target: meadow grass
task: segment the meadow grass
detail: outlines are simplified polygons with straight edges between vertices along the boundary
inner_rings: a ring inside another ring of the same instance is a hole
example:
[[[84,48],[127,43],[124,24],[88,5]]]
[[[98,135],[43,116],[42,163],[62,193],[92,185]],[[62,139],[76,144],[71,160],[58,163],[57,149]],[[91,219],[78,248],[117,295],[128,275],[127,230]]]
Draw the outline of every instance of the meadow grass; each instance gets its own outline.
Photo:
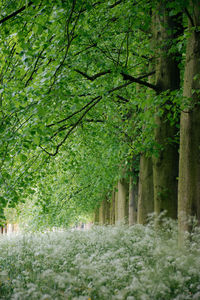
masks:
[[[74,299],[86,300],[90,299],[109,300],[121,299],[134,300],[162,300],[174,299],[179,300],[200,299],[200,236],[198,227],[191,235],[188,243],[182,248],[177,246],[177,226],[167,221],[161,230],[156,229],[151,225],[147,226],[137,225],[131,227],[123,226],[94,227],[90,230],[86,231],[69,230],[43,233],[28,233],[0,237],[0,299],[18,300],[33,299],[39,300]]]

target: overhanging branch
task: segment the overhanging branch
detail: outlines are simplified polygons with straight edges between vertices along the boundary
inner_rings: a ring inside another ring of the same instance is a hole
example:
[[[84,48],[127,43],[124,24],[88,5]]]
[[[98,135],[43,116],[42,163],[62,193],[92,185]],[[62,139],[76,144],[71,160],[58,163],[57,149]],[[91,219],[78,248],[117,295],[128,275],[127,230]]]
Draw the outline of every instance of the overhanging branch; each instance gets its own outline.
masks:
[[[99,103],[102,98],[102,96],[98,96],[94,98],[87,104],[79,110],[70,115],[64,119],[61,120],[51,124],[47,125],[47,127],[50,127],[63,122],[66,121],[71,118],[75,115],[83,111],[84,111],[80,118],[73,124],[69,125],[69,127],[66,125],[61,126],[63,127],[58,128],[56,133],[52,138],[57,135],[57,133],[64,130],[69,129],[66,134],[62,141],[56,146],[56,149],[54,153],[52,153],[48,151],[40,145],[40,147],[44,152],[50,156],[56,156],[58,153],[60,148],[65,142],[74,129],[78,126],[89,111],[98,103]],[[131,81],[124,84],[111,89],[106,93],[109,94],[110,94],[127,86],[133,83],[132,81]],[[99,119],[98,122],[101,122]],[[95,121],[93,120],[92,120],[93,122]],[[70,130],[69,128],[70,126]]]
[[[5,22],[13,17],[17,16],[17,15],[23,11],[28,7],[32,5],[34,3],[31,1],[27,4],[29,5],[25,5],[16,11],[7,16],[0,20],[0,24],[1,24]]]
[[[40,147],[44,152],[50,156],[56,156],[58,153],[60,148],[65,142],[74,129],[80,124],[82,120],[89,111],[102,99],[102,96],[98,96],[96,101],[89,107],[84,112],[80,118],[74,123],[68,131],[64,138],[63,139],[56,147],[56,149],[54,153],[49,152],[44,148],[40,145]]]
[[[80,74],[86,78],[91,81],[93,81],[98,78],[109,73],[111,73],[111,72],[110,70],[101,72],[96,74],[92,76],[90,76],[87,74],[77,69],[75,69],[73,70]]]
[[[94,98],[79,110],[78,110],[65,118],[54,123],[48,124],[50,125],[46,125],[47,127],[51,127],[61,123],[65,121],[66,121],[71,118],[75,115],[79,113],[89,106],[91,104],[100,97],[98,96]]]
[[[117,98],[121,100],[121,101],[118,102],[128,103],[129,101],[129,100],[119,95],[117,95]]]
[[[156,91],[157,92],[159,92],[159,90],[157,86],[142,80],[141,81],[141,77],[137,78],[130,75],[126,74],[122,72],[121,75],[122,75],[124,80],[129,80],[129,81],[137,83],[143,85]],[[144,78],[151,75],[149,74],[151,73],[144,75],[145,77],[142,76],[142,78]]]

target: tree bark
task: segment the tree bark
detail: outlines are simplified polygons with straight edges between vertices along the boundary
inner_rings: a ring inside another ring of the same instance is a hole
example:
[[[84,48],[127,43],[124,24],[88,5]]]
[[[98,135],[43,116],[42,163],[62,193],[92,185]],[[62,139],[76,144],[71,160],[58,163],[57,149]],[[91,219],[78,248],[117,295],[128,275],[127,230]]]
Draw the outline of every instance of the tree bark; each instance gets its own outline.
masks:
[[[142,154],[140,158],[140,168],[139,177],[138,198],[138,203],[137,222],[140,224],[146,224],[148,215],[154,211],[154,198],[153,177],[153,172],[152,159],[147,157],[143,154]]]
[[[99,224],[102,225],[106,225],[110,224],[110,202],[106,199],[104,200],[103,200],[99,209]]]
[[[134,177],[130,176],[129,187],[129,220],[129,225],[133,225],[133,224],[137,223],[137,207],[138,189],[138,185],[133,182],[133,178]]]
[[[7,234],[7,224],[5,224],[3,230],[4,234]]]
[[[105,207],[104,202],[103,200],[99,209],[99,225],[104,225],[105,223]]]
[[[111,225],[115,224],[115,190],[114,192],[113,190],[111,199],[110,212],[110,223]]]
[[[184,79],[184,87],[183,96],[189,98],[189,105],[181,112],[180,135],[180,149],[179,172],[178,201],[178,219],[180,231],[190,231],[190,226],[187,219],[191,216],[195,216],[200,224],[200,108],[199,104],[200,100],[200,33],[196,26],[200,26],[200,1],[191,1],[193,13],[191,15],[189,19],[189,29],[190,35],[187,42],[186,59]]]
[[[115,195],[115,223],[117,226],[118,222],[118,193],[117,188],[116,186]]]
[[[97,207],[94,213],[94,222],[95,224],[99,224],[99,207]]]
[[[163,105],[163,112],[162,116],[156,116],[155,121],[157,126],[154,132],[154,136],[156,144],[159,145],[159,149],[158,154],[153,157],[153,170],[154,192],[154,209],[157,215],[163,211],[166,211],[168,217],[175,218],[177,217],[177,188],[178,166],[178,145],[174,142],[174,138],[177,133],[177,129],[176,125],[171,125],[170,121],[167,116],[168,112]],[[166,1],[161,1],[159,5],[159,10],[153,18],[154,27],[153,31],[155,40],[156,54],[158,57],[156,61],[156,85],[159,89],[160,93],[167,90],[173,91],[180,88],[180,74],[178,66],[177,54],[169,54],[169,50],[171,46],[171,42],[177,35],[180,30],[180,18],[169,17],[169,12],[165,6]]]
[[[117,206],[117,214],[118,218],[117,219],[118,223],[124,223],[127,221],[128,215],[128,186],[124,179],[122,179],[118,181],[118,189]]]

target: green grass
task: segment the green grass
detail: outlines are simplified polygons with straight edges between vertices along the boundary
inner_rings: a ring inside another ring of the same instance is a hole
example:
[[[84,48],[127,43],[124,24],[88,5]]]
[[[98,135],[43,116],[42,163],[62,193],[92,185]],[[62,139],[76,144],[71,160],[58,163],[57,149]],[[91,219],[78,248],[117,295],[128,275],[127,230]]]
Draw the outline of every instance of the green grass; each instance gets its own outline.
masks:
[[[48,300],[63,299],[89,299],[110,300],[114,299],[141,300],[162,300],[174,299],[179,300],[200,299],[200,236],[198,232],[192,234],[190,240],[185,247],[177,248],[177,232],[176,225],[166,222],[164,229],[155,231],[152,226],[145,226],[138,225],[130,227],[123,226],[111,227],[95,227],[88,231],[72,231],[26,234],[0,238],[0,299],[30,299],[44,299]]]

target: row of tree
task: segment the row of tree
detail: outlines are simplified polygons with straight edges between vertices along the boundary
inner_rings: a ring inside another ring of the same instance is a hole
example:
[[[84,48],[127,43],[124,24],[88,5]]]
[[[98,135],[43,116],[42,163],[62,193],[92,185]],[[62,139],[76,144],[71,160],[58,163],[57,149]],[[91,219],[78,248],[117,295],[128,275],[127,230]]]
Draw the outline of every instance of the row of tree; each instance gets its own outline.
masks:
[[[114,223],[129,216],[130,225],[135,222],[145,223],[149,213],[154,212],[158,215],[164,211],[172,218],[178,218],[180,229],[188,230],[188,216],[196,216],[200,221],[200,109],[199,105],[200,91],[200,0],[152,1],[119,0],[115,1],[84,1],[68,0],[17,2],[13,0],[8,2],[1,1],[1,15],[0,19],[1,33],[0,46],[3,58],[0,67],[1,96],[0,100],[1,130],[0,151],[1,155],[0,174],[1,191],[0,198],[1,223],[5,222],[5,207],[16,207],[22,213],[31,214],[33,219],[41,223],[54,225],[69,224],[81,214],[91,213],[99,209],[95,219],[100,218],[100,223]]]

